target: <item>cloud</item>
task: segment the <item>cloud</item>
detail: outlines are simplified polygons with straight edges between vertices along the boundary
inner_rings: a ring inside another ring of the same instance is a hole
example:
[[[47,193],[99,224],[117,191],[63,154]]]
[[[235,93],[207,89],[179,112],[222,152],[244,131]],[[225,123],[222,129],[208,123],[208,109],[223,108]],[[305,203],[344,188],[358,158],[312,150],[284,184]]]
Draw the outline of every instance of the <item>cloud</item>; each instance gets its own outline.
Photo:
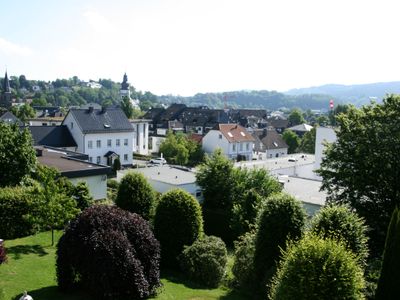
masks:
[[[2,52],[6,54],[7,55],[29,56],[33,54],[33,51],[29,48],[28,47],[19,45],[6,40],[6,39],[0,37],[0,52]]]
[[[115,27],[106,17],[99,13],[95,11],[86,11],[83,15],[86,19],[88,23],[96,32],[105,33],[111,33],[115,31]]]

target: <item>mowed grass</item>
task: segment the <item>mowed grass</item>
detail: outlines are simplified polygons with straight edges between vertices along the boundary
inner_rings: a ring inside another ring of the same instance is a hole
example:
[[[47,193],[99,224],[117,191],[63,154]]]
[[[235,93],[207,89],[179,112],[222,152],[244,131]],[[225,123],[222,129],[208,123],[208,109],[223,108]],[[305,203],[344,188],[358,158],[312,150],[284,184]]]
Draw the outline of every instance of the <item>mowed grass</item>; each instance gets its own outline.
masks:
[[[69,294],[65,294],[58,291],[57,287],[55,269],[55,257],[56,247],[51,245],[51,232],[45,232],[28,237],[12,240],[5,241],[8,259],[7,263],[0,265],[0,300],[3,295],[4,300],[14,299],[18,299],[25,289],[36,300],[76,300],[91,299],[90,296],[80,291]],[[189,299],[193,300],[208,299],[222,299],[235,300],[246,299],[241,295],[226,288],[210,289],[204,289],[188,281],[181,275],[177,273],[168,272],[162,274],[162,280],[163,286],[155,299]],[[60,230],[54,233],[56,242],[62,234]]]

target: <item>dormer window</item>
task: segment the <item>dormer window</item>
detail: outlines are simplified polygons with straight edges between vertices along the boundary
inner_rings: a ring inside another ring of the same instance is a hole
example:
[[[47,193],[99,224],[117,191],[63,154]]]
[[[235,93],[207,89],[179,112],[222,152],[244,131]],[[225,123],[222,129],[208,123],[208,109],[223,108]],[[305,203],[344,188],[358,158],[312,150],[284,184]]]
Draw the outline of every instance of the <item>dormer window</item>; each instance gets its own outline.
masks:
[[[109,128],[112,127],[108,124],[104,124],[104,128]]]
[[[231,132],[228,132],[228,136],[232,138],[233,138],[233,136]]]

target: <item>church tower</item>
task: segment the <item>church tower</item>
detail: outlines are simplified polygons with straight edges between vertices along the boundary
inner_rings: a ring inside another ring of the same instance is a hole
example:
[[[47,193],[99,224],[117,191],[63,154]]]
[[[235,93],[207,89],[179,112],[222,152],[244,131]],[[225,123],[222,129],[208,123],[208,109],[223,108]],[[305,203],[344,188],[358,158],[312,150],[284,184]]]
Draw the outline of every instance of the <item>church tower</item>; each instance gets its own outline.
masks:
[[[130,92],[128,80],[126,72],[123,77],[123,82],[121,84],[120,94],[121,100],[125,97],[129,97],[127,98],[130,99]]]
[[[7,71],[5,73],[5,77],[3,82],[2,91],[0,98],[0,107],[5,107],[6,109],[10,109],[11,107],[12,102],[12,98],[9,80],[8,78]]]

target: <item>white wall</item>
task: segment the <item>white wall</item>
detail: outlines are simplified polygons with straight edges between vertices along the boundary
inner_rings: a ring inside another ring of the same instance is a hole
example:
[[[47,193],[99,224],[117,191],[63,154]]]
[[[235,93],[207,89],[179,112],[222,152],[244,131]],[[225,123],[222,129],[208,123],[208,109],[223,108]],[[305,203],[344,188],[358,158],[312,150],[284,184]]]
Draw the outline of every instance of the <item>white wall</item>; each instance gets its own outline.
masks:
[[[226,156],[231,159],[236,159],[237,155],[242,155],[246,156],[248,160],[252,160],[254,143],[252,142],[229,143],[225,136],[221,132],[217,130],[210,130],[204,137],[202,141],[202,146],[203,150],[207,153],[212,153],[215,149],[219,147]],[[246,145],[248,143],[248,151]]]
[[[44,120],[37,119],[33,120],[28,120],[29,126],[57,126],[62,124],[62,121],[58,120],[50,120],[42,119]]]
[[[71,113],[68,113],[64,120],[62,124],[67,126],[67,127],[75,141],[77,145],[77,151],[82,153],[86,153],[84,151],[84,137],[80,128],[79,128],[78,124],[75,119]]]
[[[230,147],[229,143],[225,137],[220,131],[216,130],[211,130],[203,137],[202,142],[202,146],[203,150],[207,153],[211,153],[215,151],[216,148],[221,148],[222,152],[226,155],[228,156],[230,152]],[[220,139],[220,134],[222,137],[222,139]]]
[[[98,176],[83,177],[73,178],[69,178],[70,181],[75,185],[76,185],[80,182],[86,182],[89,188],[90,193],[95,200],[106,199],[107,197],[107,176],[105,175],[96,175]]]
[[[149,143],[151,143],[151,145],[152,149],[147,150],[151,153],[158,153],[159,151],[160,146],[162,142],[166,139],[166,137],[152,136],[150,137],[149,138]]]
[[[324,143],[326,142],[331,143],[335,142],[337,138],[335,132],[332,128],[318,127],[317,126],[316,133],[315,156],[315,169],[319,169],[321,163],[324,156],[323,152],[325,148]]]
[[[133,140],[133,152],[144,155],[147,155],[149,152],[148,148],[149,138],[149,124],[146,122],[136,122],[132,121],[131,123],[135,131],[134,133]]]
[[[200,187],[195,183],[191,183],[179,185],[175,185],[158,181],[157,180],[147,179],[149,183],[157,192],[164,193],[170,190],[178,188],[182,189],[186,191],[196,198],[201,203],[203,199],[203,195],[196,197],[196,192],[201,191]]]
[[[97,156],[100,156],[100,164],[107,165],[107,158],[103,156],[109,151],[113,151],[120,156],[120,161],[122,165],[132,165],[133,161],[132,155],[133,149],[133,140],[134,132],[124,132],[120,133],[109,133],[87,134],[85,136],[85,154],[89,155],[89,162],[92,156],[92,162],[97,164]],[[111,146],[109,147],[106,142],[111,138]],[[100,140],[101,146],[100,148],[97,148],[97,141]],[[88,148],[89,141],[92,141],[92,149]],[[115,145],[118,138],[120,142],[120,146]],[[128,140],[128,144],[124,146],[124,141],[126,139]],[[127,159],[126,161],[124,155],[127,155]]]
[[[267,159],[272,158],[280,157],[288,155],[287,154],[287,148],[281,148],[277,149],[272,149],[266,150],[266,157]],[[278,156],[275,155],[279,154],[278,155]]]

